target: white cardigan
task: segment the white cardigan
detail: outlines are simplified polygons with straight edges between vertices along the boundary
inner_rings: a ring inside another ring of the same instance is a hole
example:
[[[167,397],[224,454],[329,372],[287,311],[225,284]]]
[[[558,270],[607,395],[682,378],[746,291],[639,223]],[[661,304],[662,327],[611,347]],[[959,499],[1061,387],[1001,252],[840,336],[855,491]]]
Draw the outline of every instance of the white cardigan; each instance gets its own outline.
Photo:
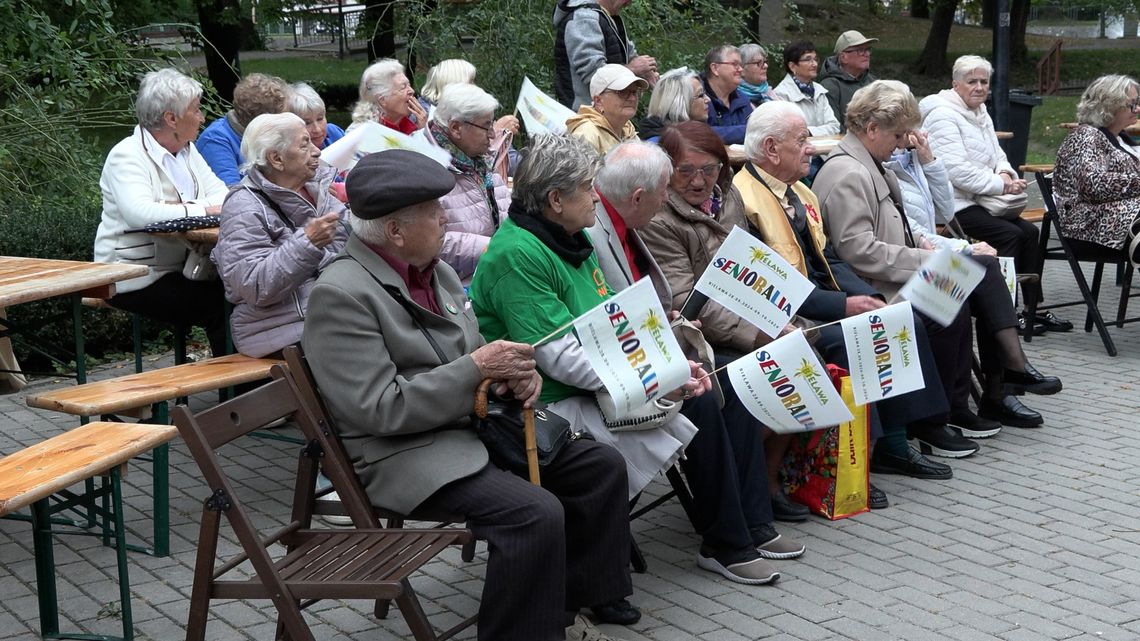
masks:
[[[941,158],[936,158],[931,162],[924,165],[918,161],[916,151],[910,149],[907,153],[910,172],[896,156],[882,164],[885,169],[892,172],[898,180],[904,212],[913,233],[929,241],[936,249],[947,248],[953,251],[969,253],[969,243],[965,240],[941,236],[937,232],[937,224],[948,224],[955,215],[953,190],[948,178],[947,170]]]
[[[140,233],[125,234],[125,230],[140,228],[152,223],[183,217],[205,215],[205,207],[222,204],[229,189],[215,175],[193,144],[189,145],[188,166],[195,185],[195,196],[192,200],[183,201],[172,179],[154,156],[161,158],[162,149],[154,149],[154,139],[145,136],[141,127],[136,126],[133,134],[116,144],[108,154],[100,179],[103,202],[103,210],[94,245],[95,262],[137,264],[150,266],[150,274],[116,284],[119,293],[138,290],[150,285],[166,274],[182,270],[187,254],[187,245],[177,239]]]
[[[802,111],[811,136],[821,136],[839,134],[841,127],[827,98],[827,90],[818,83],[813,83],[814,91],[814,98],[808,98],[795,84],[791,74],[787,74],[774,90],[775,96],[793,102]]]
[[[924,119],[923,126],[927,132],[932,149],[943,161],[954,189],[954,212],[960,211],[975,204],[973,197],[977,195],[1001,195],[1005,185],[999,173],[1005,172],[1014,177],[1018,176],[1008,161],[998,142],[992,121],[983,106],[973,110],[968,109],[954,90],[944,90],[920,101],[920,109]]]

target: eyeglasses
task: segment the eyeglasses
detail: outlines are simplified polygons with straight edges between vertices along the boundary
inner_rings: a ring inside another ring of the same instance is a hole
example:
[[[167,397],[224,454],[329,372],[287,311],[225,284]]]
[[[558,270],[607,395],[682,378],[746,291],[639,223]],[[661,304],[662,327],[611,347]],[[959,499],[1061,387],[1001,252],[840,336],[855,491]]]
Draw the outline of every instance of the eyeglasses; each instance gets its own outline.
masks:
[[[744,63],[743,67],[753,66],[762,67],[768,65],[767,60],[758,60]]]
[[[713,64],[717,64],[730,65],[736,68],[742,68],[744,65],[739,61],[721,61]]]
[[[641,88],[626,88],[628,89],[618,90],[609,89],[604,92],[612,93],[623,100],[639,99],[642,93]]]
[[[468,125],[475,127],[484,131],[489,136],[493,135],[493,126],[485,126],[469,121],[464,120],[463,122]]]
[[[694,95],[693,99],[696,100],[701,100],[707,97],[707,93],[702,88]]]
[[[701,167],[683,166],[676,168],[675,173],[682,178],[689,181],[699,173],[706,179],[712,179],[719,175],[723,163],[717,162],[717,163],[706,165]]]
[[[843,52],[849,54],[862,56],[871,54],[871,49],[864,47],[865,48],[852,49],[848,49]]]
[[[798,64],[807,64],[818,63],[818,58],[815,56],[806,56],[797,60]]]

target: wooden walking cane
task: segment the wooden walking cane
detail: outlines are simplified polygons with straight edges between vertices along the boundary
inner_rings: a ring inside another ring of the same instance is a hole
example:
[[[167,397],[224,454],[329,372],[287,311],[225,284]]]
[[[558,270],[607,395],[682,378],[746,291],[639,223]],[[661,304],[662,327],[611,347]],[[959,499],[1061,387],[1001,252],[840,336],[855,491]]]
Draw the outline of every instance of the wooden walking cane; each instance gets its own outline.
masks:
[[[523,420],[524,444],[530,481],[537,486],[541,486],[535,428],[535,410],[531,408],[523,408]],[[491,379],[484,379],[476,390],[474,409],[476,416],[483,420],[487,417],[488,407],[487,393],[492,382]]]

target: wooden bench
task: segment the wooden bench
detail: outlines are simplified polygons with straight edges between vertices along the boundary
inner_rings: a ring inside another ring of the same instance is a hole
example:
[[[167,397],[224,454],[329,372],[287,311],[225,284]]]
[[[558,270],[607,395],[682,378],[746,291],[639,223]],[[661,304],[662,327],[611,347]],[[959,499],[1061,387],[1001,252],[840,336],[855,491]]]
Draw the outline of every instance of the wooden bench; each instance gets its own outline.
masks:
[[[45,638],[104,638],[60,633],[53,542],[53,514],[83,507],[89,516],[93,514],[114,522],[110,531],[107,526],[91,532],[69,532],[107,538],[113,536],[116,550],[123,639],[128,641],[134,637],[127,564],[120,467],[134,456],[162,447],[178,435],[175,427],[163,425],[91,422],[23,449],[0,459],[0,517],[30,505],[41,634]],[[73,493],[67,488],[95,477],[110,477],[97,488],[93,483],[86,484],[86,491],[80,494]],[[109,494],[111,498],[109,512],[101,507]],[[53,504],[49,497],[57,494],[63,495]]]
[[[1037,208],[1025,209],[1020,216],[1021,219],[1033,223],[1039,223],[1044,219],[1045,213],[1045,208],[1041,207]]]
[[[60,412],[82,417],[94,416],[147,418],[152,423],[165,424],[169,422],[167,405],[171,400],[268,378],[272,366],[284,362],[276,359],[257,359],[235,354],[105,380],[28,395],[25,400],[30,407]],[[154,536],[153,549],[144,551],[160,556],[169,555],[169,515],[168,446],[164,444],[154,449],[153,457],[154,497]]]

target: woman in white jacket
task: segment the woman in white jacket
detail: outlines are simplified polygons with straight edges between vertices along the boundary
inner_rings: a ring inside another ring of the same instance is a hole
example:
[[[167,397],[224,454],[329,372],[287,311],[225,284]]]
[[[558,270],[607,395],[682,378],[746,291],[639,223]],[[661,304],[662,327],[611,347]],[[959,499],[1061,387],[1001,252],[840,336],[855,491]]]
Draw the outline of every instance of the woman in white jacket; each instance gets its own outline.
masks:
[[[224,183],[218,179],[193,144],[204,121],[200,106],[202,84],[172,68],[145,74],[136,99],[135,110],[139,125],[109,152],[100,179],[104,207],[94,243],[94,257],[97,262],[147,265],[149,274],[117,284],[117,295],[107,300],[113,306],[167,323],[183,323],[205,327],[213,354],[223,355],[225,346],[224,303],[223,287],[219,280],[190,280],[181,273],[188,254],[188,246],[175,238],[128,232],[153,223],[186,217],[219,214],[227,189]]]
[[[1041,273],[1042,260],[1038,244],[1039,233],[1035,225],[1019,218],[1009,220],[996,217],[974,201],[980,195],[1024,194],[1026,184],[1009,163],[998,142],[992,121],[983,105],[988,97],[992,65],[982,57],[969,55],[958,58],[954,63],[952,88],[924,98],[920,104],[924,127],[930,138],[931,147],[944,161],[953,187],[955,216],[965,233],[994,247],[999,255],[1014,257],[1018,273]],[[1073,324],[1057,319],[1050,311],[1039,315],[1033,321],[1052,331],[1069,331]],[[1039,284],[1029,282],[1023,287],[1026,299],[1042,296]]]

